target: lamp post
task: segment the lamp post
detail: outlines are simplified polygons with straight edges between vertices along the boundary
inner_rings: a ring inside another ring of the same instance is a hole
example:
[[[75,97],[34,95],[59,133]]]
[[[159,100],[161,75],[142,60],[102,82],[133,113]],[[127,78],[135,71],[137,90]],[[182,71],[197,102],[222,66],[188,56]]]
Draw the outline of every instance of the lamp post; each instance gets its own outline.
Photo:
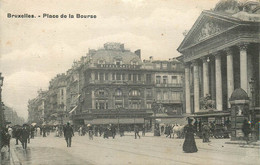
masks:
[[[252,131],[253,129],[252,133],[253,139],[255,141],[257,138],[257,131],[256,133],[257,128],[255,128],[257,124],[256,122],[257,122],[255,118],[255,82],[256,82],[254,78],[251,78],[251,80],[249,82],[251,94],[252,94],[251,98],[252,102],[252,108],[253,110],[251,114],[252,127],[251,125],[252,129],[253,127]]]
[[[154,116],[154,120],[153,125],[154,137],[156,134],[156,128],[155,130],[156,122],[156,114],[158,110],[158,103],[154,100],[151,106],[152,108],[152,109]]]
[[[1,131],[3,127],[4,129],[4,111],[2,103],[2,89],[4,77],[1,76],[2,73],[0,71],[0,118],[1,116],[0,121],[1,127],[0,125],[1,129],[0,127]]]
[[[117,108],[117,112],[118,124],[117,122],[118,126],[118,134],[119,132],[119,115],[120,107]]]

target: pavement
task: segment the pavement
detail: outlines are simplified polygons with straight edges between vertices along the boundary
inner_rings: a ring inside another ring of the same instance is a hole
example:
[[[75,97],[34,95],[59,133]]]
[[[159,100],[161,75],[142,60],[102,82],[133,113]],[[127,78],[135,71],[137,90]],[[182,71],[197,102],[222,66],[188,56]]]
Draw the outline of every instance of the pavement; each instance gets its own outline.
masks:
[[[67,148],[64,138],[56,137],[52,133],[47,137],[35,137],[35,139],[31,139],[31,142],[26,150],[22,149],[21,144],[15,146],[15,140],[11,139],[11,148],[15,155],[19,163],[17,164],[28,165],[51,165],[68,164],[75,165],[79,164],[90,165],[123,165],[127,164],[134,165],[147,165],[159,164],[168,165],[176,164],[180,165],[185,164],[199,165],[210,164],[223,164],[227,165],[232,164],[239,165],[250,164],[260,164],[260,150],[258,146],[250,145],[230,144],[225,143],[231,141],[228,139],[211,139],[211,143],[202,143],[202,139],[196,139],[196,143],[198,148],[198,153],[184,153],[182,150],[182,146],[184,139],[171,139],[164,136],[159,137],[155,137],[150,133],[146,134],[146,136],[139,139],[135,139],[133,133],[128,133],[123,137],[116,136],[116,139],[104,139],[101,137],[94,137],[94,140],[89,140],[88,136],[78,136],[76,133],[72,140],[72,148]]]

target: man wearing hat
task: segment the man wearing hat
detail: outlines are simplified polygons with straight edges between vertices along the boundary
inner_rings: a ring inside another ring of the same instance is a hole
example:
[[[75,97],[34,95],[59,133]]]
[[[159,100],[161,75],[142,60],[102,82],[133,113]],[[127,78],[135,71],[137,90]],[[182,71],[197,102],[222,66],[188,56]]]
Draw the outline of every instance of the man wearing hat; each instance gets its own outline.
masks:
[[[67,147],[71,147],[71,141],[73,135],[74,137],[74,133],[72,127],[71,128],[70,123],[66,123],[68,124],[64,127],[64,135],[67,145]]]
[[[24,124],[22,129],[21,132],[21,140],[23,149],[26,149],[27,148],[27,144],[28,140],[30,134],[26,126],[26,124]]]

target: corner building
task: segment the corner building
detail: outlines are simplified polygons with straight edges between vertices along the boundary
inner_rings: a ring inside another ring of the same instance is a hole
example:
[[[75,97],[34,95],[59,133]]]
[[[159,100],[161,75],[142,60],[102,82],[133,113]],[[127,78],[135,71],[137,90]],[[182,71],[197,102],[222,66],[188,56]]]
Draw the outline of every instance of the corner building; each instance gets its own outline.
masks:
[[[170,59],[166,61],[154,61],[152,57],[148,60],[141,60],[141,49],[134,52],[125,49],[123,44],[117,43],[106,43],[102,49],[94,50],[89,50],[82,68],[84,75],[84,85],[81,91],[79,104],[77,109],[73,112],[73,122],[78,125],[87,124],[116,124],[120,125],[125,124],[131,125],[136,124],[141,124],[152,125],[152,117],[154,113],[161,114],[168,118],[177,117],[181,117],[182,111],[182,79],[184,71],[182,63],[174,59]],[[152,103],[155,102],[161,107],[156,112],[152,111]]]

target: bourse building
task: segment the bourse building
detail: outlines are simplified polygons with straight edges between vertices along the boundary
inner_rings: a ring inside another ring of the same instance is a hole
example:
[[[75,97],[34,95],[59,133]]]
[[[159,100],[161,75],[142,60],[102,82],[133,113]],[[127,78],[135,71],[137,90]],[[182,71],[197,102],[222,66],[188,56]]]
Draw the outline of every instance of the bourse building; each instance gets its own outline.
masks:
[[[249,111],[256,119],[256,121],[260,121],[260,104],[259,100],[260,90],[260,83],[259,79],[260,71],[260,20],[260,7],[259,2],[253,2],[249,1],[242,4],[232,0],[232,4],[227,1],[221,1],[216,6],[214,10],[203,11],[185,37],[178,49],[178,51],[182,54],[179,58],[185,63],[185,105],[186,113],[193,114],[190,116],[199,117],[205,121],[216,120],[220,123],[230,117],[230,100],[231,95],[235,89],[242,88],[247,94],[250,99]],[[210,98],[214,106],[205,110],[200,100],[206,97]]]

